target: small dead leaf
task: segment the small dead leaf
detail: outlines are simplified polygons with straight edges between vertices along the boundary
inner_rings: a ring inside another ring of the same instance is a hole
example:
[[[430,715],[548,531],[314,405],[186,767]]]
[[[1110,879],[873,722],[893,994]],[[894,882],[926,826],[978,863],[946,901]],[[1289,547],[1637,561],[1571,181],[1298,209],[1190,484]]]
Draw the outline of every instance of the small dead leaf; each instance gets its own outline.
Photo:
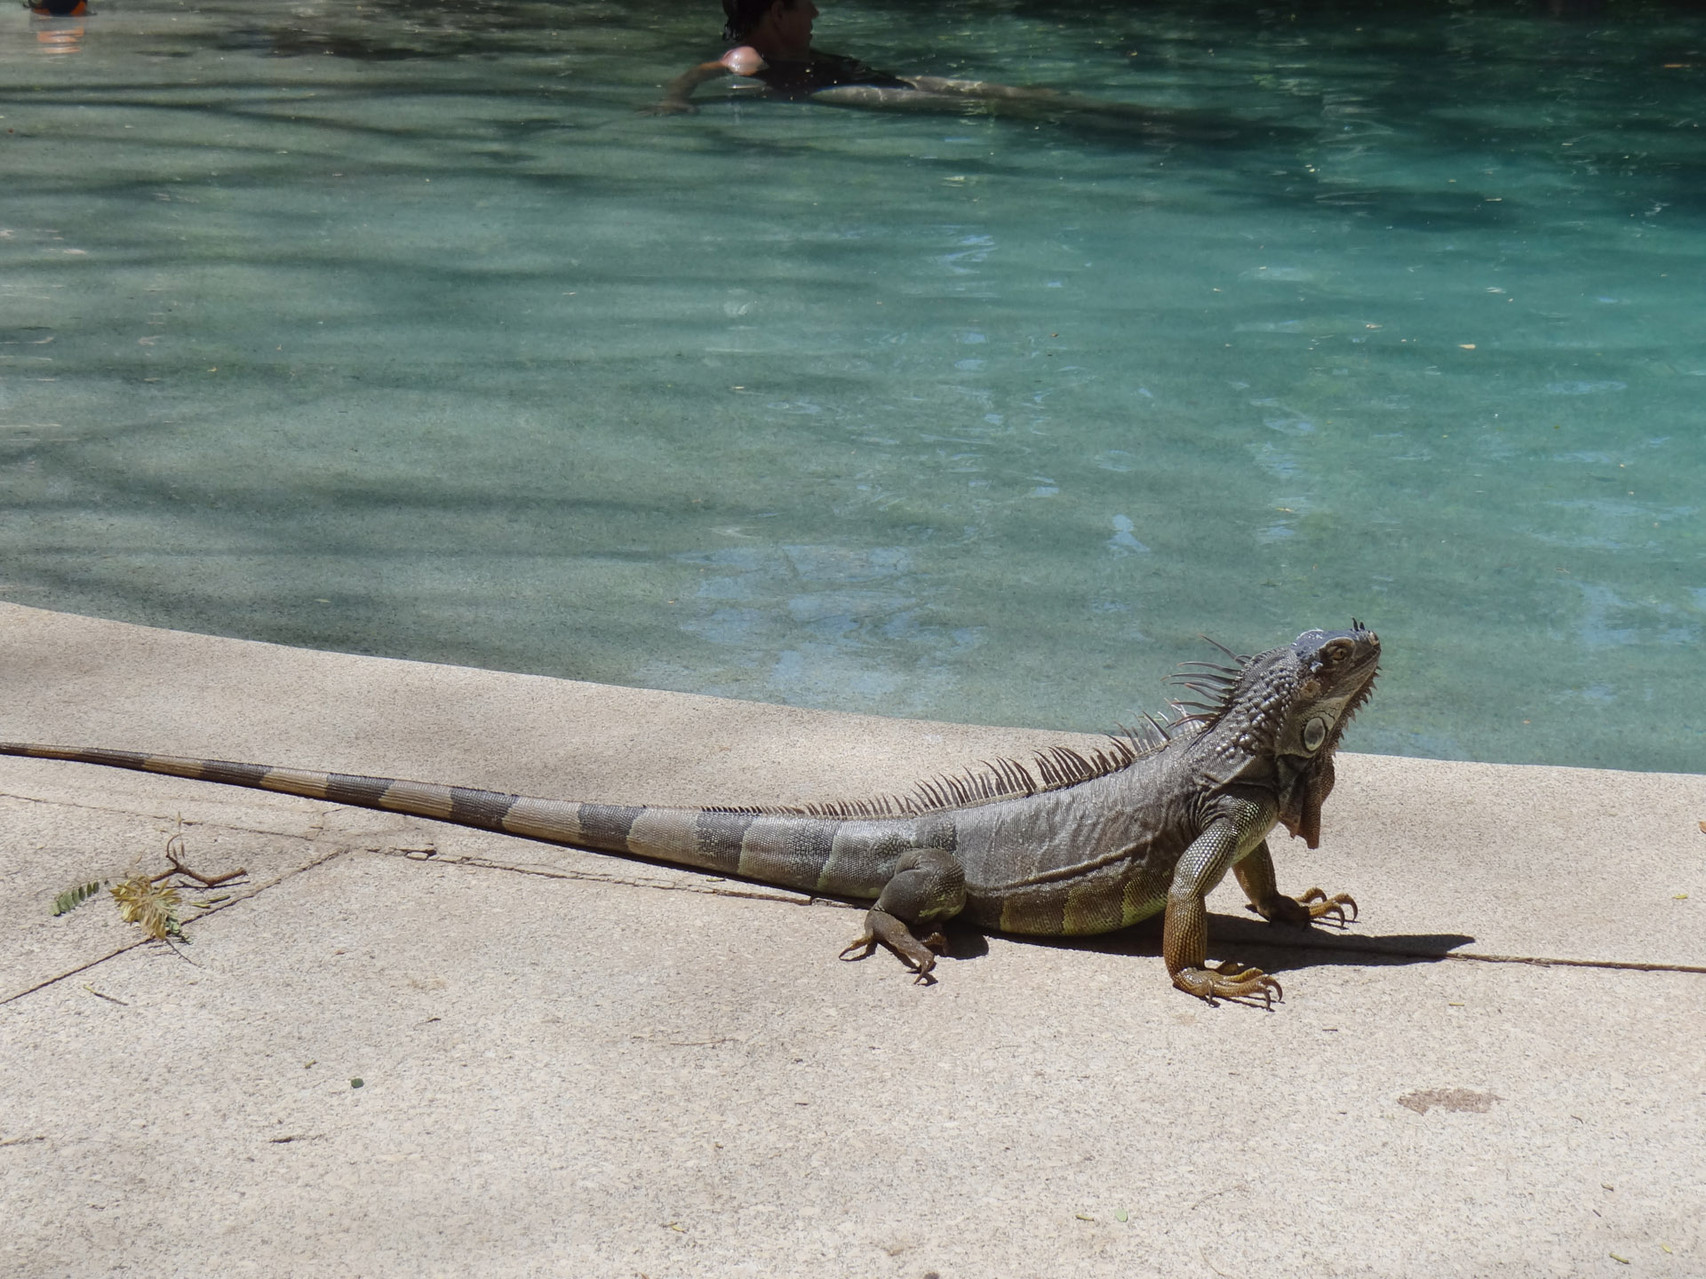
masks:
[[[120,914],[124,921],[139,924],[152,939],[163,940],[169,936],[182,937],[178,912],[183,902],[178,889],[155,883],[139,871],[129,878],[109,890],[118,905]]]

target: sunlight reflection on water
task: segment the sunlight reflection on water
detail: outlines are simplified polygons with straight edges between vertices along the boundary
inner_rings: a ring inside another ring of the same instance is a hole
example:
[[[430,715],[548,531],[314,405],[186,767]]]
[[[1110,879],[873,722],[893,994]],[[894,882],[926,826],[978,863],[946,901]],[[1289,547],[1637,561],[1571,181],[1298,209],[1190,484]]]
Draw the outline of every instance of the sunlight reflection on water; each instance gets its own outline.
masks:
[[[24,11],[0,15],[9,190],[0,237],[0,536],[7,598],[133,620],[296,643],[897,714],[1098,729],[1158,707],[1161,677],[1209,635],[1247,651],[1361,615],[1382,631],[1389,669],[1348,743],[1355,749],[1695,771],[1706,743],[1706,543],[1702,505],[1699,80],[1672,52],[1706,43],[1706,21],[1677,9],[1573,23],[1503,6],[1395,9],[1367,34],[1331,14],[1229,17],[1185,3],[1029,16],[1021,5],[834,6],[819,39],[880,65],[1054,85],[1119,107],[1035,118],[888,116],[704,90],[699,115],[662,119],[635,112],[715,34],[704,14],[624,15],[592,3],[321,6],[234,0],[170,12],[116,7],[88,17],[71,55],[42,56]]]

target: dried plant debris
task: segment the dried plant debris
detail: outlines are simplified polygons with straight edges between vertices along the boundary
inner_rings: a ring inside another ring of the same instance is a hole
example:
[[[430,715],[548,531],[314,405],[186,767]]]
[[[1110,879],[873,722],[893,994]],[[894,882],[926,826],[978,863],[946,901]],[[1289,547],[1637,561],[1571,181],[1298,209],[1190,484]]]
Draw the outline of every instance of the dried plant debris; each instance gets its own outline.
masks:
[[[203,888],[212,888],[235,880],[247,874],[244,867],[218,875],[204,875],[185,865],[186,845],[181,830],[168,839],[164,853],[170,868],[155,875],[146,874],[138,865],[133,867],[127,877],[108,890],[125,922],[138,924],[154,940],[171,938],[186,940],[182,931],[183,888],[191,886],[180,881],[188,880]],[[65,914],[93,898],[110,881],[90,881],[66,890],[55,898],[53,912],[56,917]],[[193,904],[203,909],[210,908],[227,896]]]
[[[139,924],[152,939],[160,940],[170,937],[182,938],[180,912],[182,905],[182,896],[176,888],[158,883],[138,872],[111,889],[111,894],[118,903],[119,912],[124,921]]]

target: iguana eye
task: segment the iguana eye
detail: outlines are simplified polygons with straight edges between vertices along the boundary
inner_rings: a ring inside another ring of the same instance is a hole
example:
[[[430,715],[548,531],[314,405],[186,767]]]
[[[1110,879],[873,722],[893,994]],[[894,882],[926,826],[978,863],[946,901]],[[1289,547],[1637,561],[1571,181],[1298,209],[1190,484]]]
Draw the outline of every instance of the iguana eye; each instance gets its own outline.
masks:
[[[1338,639],[1327,645],[1322,654],[1330,664],[1345,660],[1350,654],[1353,645],[1348,640]]]
[[[1302,736],[1303,744],[1308,751],[1313,752],[1319,749],[1327,737],[1328,731],[1328,725],[1326,720],[1318,717],[1309,720],[1305,725]]]

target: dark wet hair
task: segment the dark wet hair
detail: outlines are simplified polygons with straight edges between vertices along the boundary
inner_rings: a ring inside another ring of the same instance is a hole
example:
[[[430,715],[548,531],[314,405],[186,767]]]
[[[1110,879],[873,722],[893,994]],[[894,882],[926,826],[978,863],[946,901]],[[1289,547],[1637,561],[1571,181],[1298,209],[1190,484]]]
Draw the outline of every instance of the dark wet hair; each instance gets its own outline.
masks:
[[[723,33],[724,40],[734,42],[743,39],[748,32],[760,22],[776,0],[722,0],[727,21]],[[791,9],[798,0],[780,0],[784,7]]]

